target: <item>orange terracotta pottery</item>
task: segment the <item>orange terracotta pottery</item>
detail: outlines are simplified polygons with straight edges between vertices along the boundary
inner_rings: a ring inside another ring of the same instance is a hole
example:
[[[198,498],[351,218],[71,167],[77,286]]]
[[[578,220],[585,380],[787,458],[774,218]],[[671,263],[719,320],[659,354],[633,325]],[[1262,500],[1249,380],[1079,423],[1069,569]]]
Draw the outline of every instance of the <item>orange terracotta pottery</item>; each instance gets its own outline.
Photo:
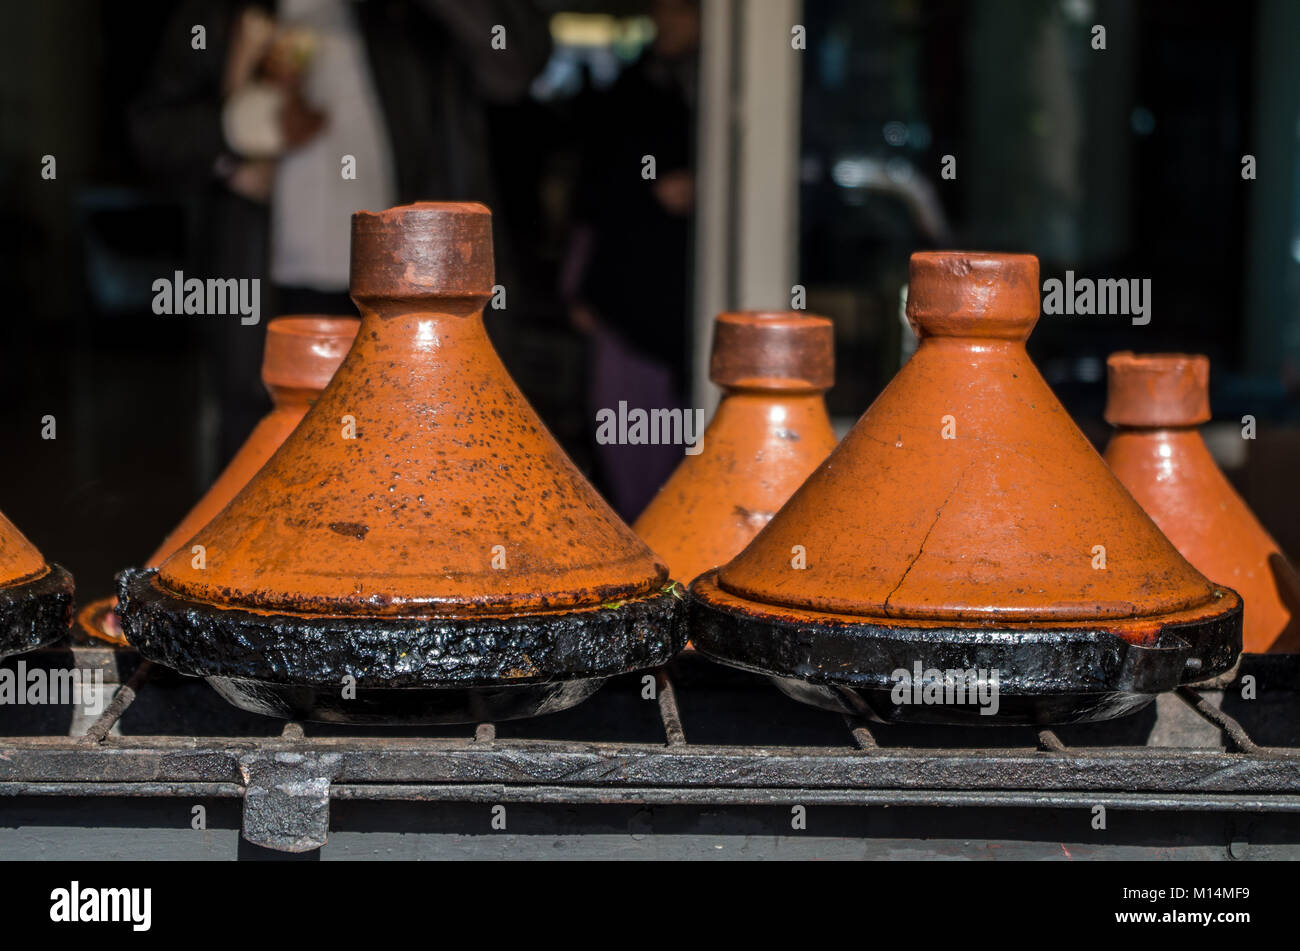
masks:
[[[146,561],[147,567],[156,567],[183,545],[229,502],[274,453],[301,420],[334,373],[350,348],[360,322],[355,316],[294,315],[275,318],[268,325],[261,375],[273,403],[272,410],[261,420],[214,483]],[[94,638],[120,645],[127,645],[114,610],[118,599],[109,596],[88,603],[77,613],[78,630]]]
[[[836,445],[822,394],[834,383],[832,324],[827,318],[794,312],[752,312],[722,313],[716,320],[709,378],[724,390],[719,406],[703,436],[700,452],[685,458],[633,526],[644,541],[667,562],[673,577],[690,580],[708,569],[726,563],[749,542]]]
[[[1159,691],[1230,668],[1240,648],[1241,600],[1233,591],[1212,584],[1187,563],[1121,485],[1068,416],[1029,359],[1024,344],[1039,314],[1038,261],[1033,256],[945,252],[912,255],[908,315],[920,342],[915,353],[835,450],[747,547],[730,562],[692,582],[691,634],[697,649],[722,662],[770,674],[792,696],[820,705],[897,720],[982,723],[1051,722],[1107,718],[1142,707]]]
[[[204,675],[236,706],[271,714],[355,722],[459,722],[545,713],[579,703],[611,675],[666,662],[685,640],[680,597],[664,566],[604,502],[558,446],[508,375],[486,335],[482,312],[493,291],[491,215],[478,204],[423,203],[353,216],[351,293],[363,316],[355,343],[327,388],[275,455],[219,514],[155,571],[125,572],[119,584],[119,612],[127,638],[145,655],[187,673]]]
[[[29,650],[48,643],[66,634],[71,621],[73,606],[73,578],[64,568],[47,563],[41,554],[8,519],[0,514],[0,657]]]
[[[1244,601],[1243,642],[1246,652],[1300,652],[1300,579],[1278,547],[1216,465],[1197,427],[1210,419],[1208,387],[1209,361],[1205,356],[1181,354],[1138,354],[1124,352],[1111,355],[1108,361],[1109,390],[1105,416],[1115,429],[1104,455],[1116,475],[1188,561],[1208,577],[1239,592]]]

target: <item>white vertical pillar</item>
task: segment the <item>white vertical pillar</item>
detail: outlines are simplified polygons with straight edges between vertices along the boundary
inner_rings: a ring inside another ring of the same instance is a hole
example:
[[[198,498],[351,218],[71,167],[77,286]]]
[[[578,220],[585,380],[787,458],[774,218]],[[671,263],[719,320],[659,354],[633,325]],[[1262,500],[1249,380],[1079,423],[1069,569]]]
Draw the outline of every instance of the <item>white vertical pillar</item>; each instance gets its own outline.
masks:
[[[736,224],[736,301],[741,308],[788,308],[797,270],[798,200],[798,164],[800,144],[800,99],[803,51],[792,49],[792,28],[798,23],[802,7],[800,0],[743,0],[740,24],[740,79],[738,90]]]
[[[731,189],[733,159],[733,105],[735,0],[703,0],[701,10],[700,76],[697,109],[696,200],[693,336],[694,352],[691,385],[692,406],[704,407],[710,417],[719,397],[708,379],[709,354],[714,314],[729,307],[732,264]]]
[[[697,195],[695,261],[693,403],[711,413],[718,397],[707,376],[713,316],[729,308],[787,308],[797,271],[799,120],[803,51],[791,48],[792,28],[799,22],[802,0],[703,0],[696,170]]]

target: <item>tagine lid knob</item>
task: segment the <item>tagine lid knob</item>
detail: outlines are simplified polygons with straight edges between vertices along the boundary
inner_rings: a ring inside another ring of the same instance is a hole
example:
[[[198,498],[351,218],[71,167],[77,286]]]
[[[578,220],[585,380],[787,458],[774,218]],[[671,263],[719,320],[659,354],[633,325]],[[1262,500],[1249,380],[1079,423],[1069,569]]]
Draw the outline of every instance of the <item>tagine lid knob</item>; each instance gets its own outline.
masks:
[[[327,385],[352,344],[360,323],[356,317],[317,315],[289,315],[275,318],[268,325],[262,365],[262,378],[267,388],[320,391]]]
[[[834,381],[833,324],[826,317],[796,311],[747,310],[720,313],[715,319],[709,378],[719,386],[740,388],[819,391],[829,389]]]
[[[360,211],[353,214],[350,289],[355,300],[378,298],[408,299],[412,298],[485,299],[491,296],[494,284],[494,266],[491,211],[484,205],[471,202],[417,202],[376,213]]]
[[[1027,338],[1038,318],[1040,307],[1039,262],[1035,255],[953,251],[913,253],[909,268],[909,285],[906,311],[909,322],[918,337],[984,337],[1022,341]]]
[[[1108,388],[1105,419],[1114,426],[1146,428],[1197,426],[1211,419],[1209,400],[1209,359],[1202,355],[1175,353],[1138,354],[1124,350],[1108,357]]]

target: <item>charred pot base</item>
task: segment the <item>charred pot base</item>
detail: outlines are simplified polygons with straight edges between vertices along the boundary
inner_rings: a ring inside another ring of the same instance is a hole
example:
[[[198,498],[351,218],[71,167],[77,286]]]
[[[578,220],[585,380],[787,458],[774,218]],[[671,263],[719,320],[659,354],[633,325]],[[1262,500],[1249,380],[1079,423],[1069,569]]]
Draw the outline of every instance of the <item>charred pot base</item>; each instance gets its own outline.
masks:
[[[446,688],[359,688],[347,698],[340,687],[303,687],[224,677],[207,677],[208,683],[226,700],[242,710],[287,719],[337,723],[380,725],[431,725],[503,721],[554,713],[576,705],[596,693],[607,678],[590,678],[517,686]]]
[[[721,663],[768,675],[784,693],[800,701],[836,711],[868,716],[885,721],[959,725],[1056,724],[1102,720],[1137,712],[1164,691],[1229,670],[1241,649],[1241,604],[1205,621],[1166,625],[1149,645],[1133,644],[1107,630],[1082,628],[918,627],[901,623],[843,622],[768,606],[748,612],[718,599],[714,573],[695,583],[688,603],[692,642],[701,653]]]
[[[174,597],[157,586],[154,571],[130,570],[119,575],[119,614],[126,637],[144,656],[186,674],[207,677],[228,701],[252,712],[305,719],[363,723],[455,723],[518,718],[557,711],[586,699],[610,676],[664,664],[685,644],[685,608],[677,588],[597,609],[533,615],[408,618],[346,618],[257,613],[217,607]]]
[[[805,680],[769,676],[774,685],[792,699],[831,711],[869,718],[877,722],[959,726],[1058,725],[1105,720],[1138,712],[1154,700],[1157,693],[1131,693],[1120,691],[1063,693],[1034,695],[1008,693],[1004,686],[999,686],[996,698],[983,699],[978,684],[968,686],[964,691],[948,690],[940,677],[935,690],[928,691],[924,680],[918,692],[907,683],[908,702],[899,702],[901,691],[818,685]],[[929,692],[940,698],[931,704],[927,698]]]
[[[74,586],[72,576],[64,569],[56,565],[50,565],[50,570],[40,578],[0,589],[0,657],[27,651],[51,642],[67,633],[72,619]]]

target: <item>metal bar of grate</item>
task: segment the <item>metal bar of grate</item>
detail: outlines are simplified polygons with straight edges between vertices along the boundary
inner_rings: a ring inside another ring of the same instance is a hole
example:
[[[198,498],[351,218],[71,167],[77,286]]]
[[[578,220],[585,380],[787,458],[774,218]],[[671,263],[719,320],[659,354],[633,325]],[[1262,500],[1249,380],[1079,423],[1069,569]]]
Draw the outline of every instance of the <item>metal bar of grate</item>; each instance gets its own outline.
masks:
[[[656,687],[656,696],[668,747],[672,747],[688,745],[677,702],[674,685],[665,668],[661,667],[655,671]]]
[[[1035,749],[882,747],[866,756],[848,747],[727,747],[528,740],[476,744],[460,739],[317,737],[293,743],[266,738],[130,736],[92,748],[55,737],[24,738],[22,743],[5,743],[0,762],[0,783],[60,784],[96,780],[176,783],[238,781],[249,762],[270,762],[290,752],[305,772],[319,768],[334,782],[426,783],[435,786],[468,782],[616,787],[650,785],[684,791],[708,787],[751,788],[778,787],[954,789],[991,792],[1013,790],[1082,790],[1141,793],[1156,796],[1173,791],[1198,794],[1281,795],[1300,792],[1300,751],[1280,750],[1253,756],[1204,749],[1072,748],[1069,757],[1045,756]]]
[[[1294,812],[1300,802],[1300,746],[1281,728],[1300,706],[1294,676],[1278,677],[1293,697],[1276,709],[1284,719],[1244,719],[1291,745],[1260,745],[1237,719],[1217,708],[1214,695],[1185,688],[1144,725],[1140,716],[1127,729],[1101,725],[944,733],[880,722],[857,704],[842,719],[853,741],[847,744],[838,720],[827,723],[805,707],[791,708],[791,725],[765,713],[780,701],[766,682],[727,676],[687,663],[654,672],[662,740],[653,733],[629,735],[590,707],[587,720],[599,726],[588,740],[578,717],[556,731],[548,718],[502,741],[493,722],[478,723],[472,732],[355,732],[289,721],[261,735],[222,717],[220,704],[210,710],[214,733],[167,733],[167,709],[199,709],[213,698],[202,681],[172,679],[149,663],[140,663],[84,736],[69,736],[53,717],[50,732],[0,737],[0,796],[244,796],[248,810],[248,790],[305,791],[293,802],[305,825],[320,834],[322,799],[406,798],[429,801],[475,801],[478,795],[513,801],[592,803],[756,803],[789,801],[987,806],[1100,801],[1156,810],[1177,802],[1206,809]],[[694,744],[687,740],[678,689],[699,684],[701,695],[692,699]],[[262,810],[250,825],[276,841],[278,812]],[[131,728],[124,736],[112,732],[130,708]],[[113,664],[127,669],[136,657],[124,652]],[[1208,741],[1207,721],[1227,739]],[[148,685],[147,702],[131,707]],[[66,651],[46,661],[66,664]]]
[[[1262,748],[1254,742],[1245,729],[1236,719],[1214,706],[1203,696],[1191,687],[1180,687],[1177,691],[1178,696],[1204,718],[1217,727],[1228,737],[1235,748],[1243,754],[1259,754]]]
[[[843,720],[848,727],[855,744],[860,750],[872,750],[878,748],[878,744],[866,721],[861,718],[846,713]]]
[[[374,801],[573,804],[700,805],[763,805],[792,803],[855,806],[938,806],[961,807],[1089,808],[1098,804],[1137,811],[1213,811],[1239,813],[1300,813],[1300,795],[1268,796],[1208,796],[1179,793],[1152,796],[1120,792],[1032,791],[997,791],[878,789],[851,790],[810,787],[766,788],[707,788],[680,790],[648,786],[611,788],[553,785],[451,784],[441,786],[349,782],[332,784],[329,791],[331,800]],[[52,785],[38,790],[29,785],[0,782],[0,800],[12,796],[51,795],[108,798],[153,798],[163,796],[238,799],[245,794],[241,783],[157,783],[91,782]]]
[[[840,695],[842,700],[856,712],[844,715],[844,720],[849,729],[855,745],[859,750],[869,750],[878,748],[878,743],[868,724],[871,719],[871,714],[867,706],[860,696],[854,691],[841,688]]]
[[[1067,748],[1053,729],[1045,728],[1039,730],[1037,736],[1039,749],[1046,752],[1064,752]]]
[[[99,717],[80,739],[83,743],[96,745],[104,742],[114,726],[134,701],[154,670],[154,666],[149,660],[143,660],[125,684],[119,686],[110,702]]]
[[[1256,797],[1201,796],[1171,793],[1154,797],[1124,793],[1011,791],[994,793],[954,790],[869,789],[849,790],[800,787],[767,789],[717,787],[682,791],[655,787],[596,788],[560,786],[511,786],[466,784],[440,787],[436,795],[439,801],[488,803],[509,802],[570,804],[703,805],[764,805],[798,803],[807,805],[1041,808],[1090,809],[1100,803],[1112,808],[1151,811],[1207,810],[1244,813],[1300,813],[1300,795]],[[432,796],[427,786],[347,784],[331,786],[332,799],[427,801]]]

